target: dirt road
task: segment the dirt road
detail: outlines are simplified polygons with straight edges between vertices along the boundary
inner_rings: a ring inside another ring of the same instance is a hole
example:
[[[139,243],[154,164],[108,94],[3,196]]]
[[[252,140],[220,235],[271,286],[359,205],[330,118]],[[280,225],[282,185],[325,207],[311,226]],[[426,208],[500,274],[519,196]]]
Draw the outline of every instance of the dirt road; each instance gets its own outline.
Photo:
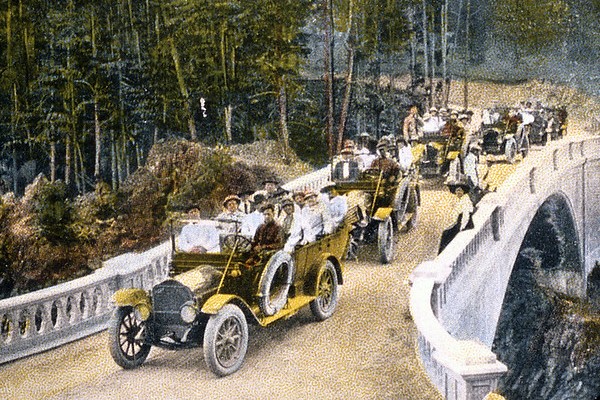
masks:
[[[435,257],[441,231],[452,222],[448,220],[452,195],[438,183],[425,182],[422,188],[422,204],[418,228],[397,237],[397,252],[394,262],[389,265],[379,265],[375,248],[362,247],[358,261],[346,263],[345,281],[337,311],[331,319],[316,323],[308,310],[266,328],[250,327],[249,348],[245,363],[239,372],[224,378],[216,378],[205,365],[201,348],[174,352],[154,348],[145,364],[137,370],[123,371],[112,360],[108,352],[106,334],[102,333],[42,354],[0,366],[0,398],[23,399],[223,399],[436,399],[441,398],[423,371],[416,350],[416,330],[409,313],[409,286],[406,279],[419,262]],[[500,164],[493,170],[501,169],[499,176],[504,176],[515,167]]]

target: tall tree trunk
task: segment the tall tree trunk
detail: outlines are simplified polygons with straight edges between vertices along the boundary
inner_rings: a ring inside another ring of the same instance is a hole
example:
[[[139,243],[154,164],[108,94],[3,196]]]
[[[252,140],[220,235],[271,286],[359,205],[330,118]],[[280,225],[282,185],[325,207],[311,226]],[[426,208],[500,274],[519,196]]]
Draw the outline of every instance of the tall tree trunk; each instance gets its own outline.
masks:
[[[279,92],[278,96],[279,116],[279,123],[280,139],[284,155],[284,159],[288,160],[287,159],[289,152],[289,136],[287,122],[287,97],[285,89],[285,80],[283,80]]]
[[[443,90],[443,94],[442,96],[444,100],[443,106],[446,107],[449,94],[449,89],[447,71],[448,40],[447,36],[448,32],[448,0],[445,0],[442,10],[442,41],[441,45],[442,57],[442,68]]]
[[[224,112],[225,127],[226,139],[227,143],[232,143],[233,139],[232,138],[232,112],[233,108],[231,104],[225,105]]]
[[[72,156],[71,149],[71,144],[70,135],[67,133],[65,136],[65,167],[64,178],[65,184],[68,188],[69,187],[71,183],[71,160]]]
[[[338,129],[337,152],[341,151],[345,129],[352,90],[352,84],[354,64],[354,49],[353,26],[353,12],[354,4],[353,0],[349,0],[348,27],[348,38],[347,42],[348,58],[348,62],[345,83],[345,91],[340,114],[340,119]]]
[[[328,144],[328,153],[330,160],[333,156],[334,152],[333,134],[334,116],[334,109],[332,63],[331,43],[332,31],[330,11],[331,4],[331,0],[323,0],[324,22],[324,57],[325,71],[324,76],[325,90],[327,105],[327,109],[326,132]]]
[[[101,179],[101,163],[102,143],[102,139],[100,123],[99,118],[99,100],[97,95],[97,91],[95,91],[94,96],[94,121],[95,153],[94,176],[95,182],[98,183]]]
[[[411,6],[408,12],[408,18],[410,26],[410,46],[411,56],[410,60],[411,86],[411,90],[414,91],[416,84],[416,77],[417,39],[415,25],[415,10],[414,6]]]
[[[115,191],[119,188],[118,180],[118,165],[117,158],[116,143],[115,132],[111,129],[110,134],[111,132],[111,178],[112,190]]]
[[[465,49],[464,72],[463,105],[463,109],[468,109],[468,73],[470,54],[470,37],[469,39],[470,31],[470,15],[471,1],[467,0],[466,10],[466,14],[465,41]]]
[[[52,183],[56,181],[56,143],[53,139],[50,144],[50,180]]]
[[[426,7],[427,7],[426,0],[422,0],[422,11],[423,47],[424,66],[424,70],[423,79],[425,84],[429,75],[429,67],[428,36],[427,10]]]
[[[185,81],[180,63],[180,59],[179,54],[175,45],[174,41],[171,37],[169,40],[169,44],[179,86],[180,92],[183,98],[183,103],[186,116],[188,123],[188,127],[190,134],[192,140],[197,140],[197,132],[195,123],[191,108],[189,94]]]

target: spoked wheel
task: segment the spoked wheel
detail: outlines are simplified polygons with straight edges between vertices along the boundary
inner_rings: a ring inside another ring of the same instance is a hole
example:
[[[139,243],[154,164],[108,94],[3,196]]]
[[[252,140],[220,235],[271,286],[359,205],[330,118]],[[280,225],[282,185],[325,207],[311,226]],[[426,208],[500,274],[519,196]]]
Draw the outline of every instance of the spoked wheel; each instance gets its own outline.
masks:
[[[109,344],[110,354],[118,365],[125,369],[132,369],[141,365],[145,360],[150,352],[151,346],[145,342],[145,323],[136,318],[133,307],[127,306],[125,307],[118,307],[114,312],[109,327]]]
[[[391,217],[388,216],[385,220],[379,222],[378,229],[378,245],[380,257],[380,261],[385,264],[389,263],[393,258],[394,253],[393,238],[393,231],[394,231],[392,222]]]
[[[520,150],[521,153],[523,158],[524,158],[528,155],[530,146],[529,138],[528,135],[524,135],[521,145]]]
[[[515,160],[517,152],[517,148],[516,141],[513,136],[507,140],[507,141],[505,145],[505,155],[508,162],[512,164]]]
[[[222,248],[226,251],[231,251],[235,247],[237,252],[248,252],[252,249],[252,244],[250,240],[244,236],[237,234],[229,234],[223,238]],[[235,245],[237,240],[237,246]]]
[[[332,316],[337,306],[339,295],[337,270],[329,259],[321,269],[318,277],[317,298],[310,302],[310,307],[313,314],[320,322]]]
[[[419,218],[420,195],[418,186],[411,190],[410,196],[411,196],[409,211],[413,213],[410,219],[407,223],[407,229],[410,230],[414,229],[418,226]]]
[[[210,370],[215,374],[219,376],[224,376],[229,375],[237,371],[243,363],[246,354],[248,343],[248,329],[246,320],[244,315],[240,308],[233,304],[227,304],[216,314],[211,316],[207,324],[204,336],[203,345],[203,349],[205,360]]]
[[[394,231],[398,232],[402,228],[408,207],[410,200],[410,186],[406,188],[406,189],[402,196],[402,199],[397,209],[394,210],[394,214],[393,223]]]

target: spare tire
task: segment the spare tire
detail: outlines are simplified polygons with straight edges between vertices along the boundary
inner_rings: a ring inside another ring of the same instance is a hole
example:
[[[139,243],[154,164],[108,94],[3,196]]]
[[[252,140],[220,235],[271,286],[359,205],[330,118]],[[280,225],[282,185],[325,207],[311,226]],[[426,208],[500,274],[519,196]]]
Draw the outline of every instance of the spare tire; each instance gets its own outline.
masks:
[[[259,287],[259,306],[262,312],[267,316],[273,315],[280,311],[286,304],[289,290],[292,283],[295,269],[292,257],[289,253],[280,250],[272,256],[266,265],[260,278]]]

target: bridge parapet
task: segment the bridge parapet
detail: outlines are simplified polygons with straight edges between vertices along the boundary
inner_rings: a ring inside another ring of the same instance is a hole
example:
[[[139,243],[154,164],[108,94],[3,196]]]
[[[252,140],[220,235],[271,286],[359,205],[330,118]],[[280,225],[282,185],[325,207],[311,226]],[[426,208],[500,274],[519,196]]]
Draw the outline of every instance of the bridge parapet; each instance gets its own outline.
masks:
[[[82,338],[106,329],[107,324],[114,307],[110,299],[115,291],[122,288],[136,287],[148,290],[158,283],[167,278],[171,253],[171,243],[168,241],[145,252],[124,254],[106,261],[101,268],[90,275],[48,288],[11,298],[0,300],[0,364],[50,349]],[[283,186],[288,190],[318,190],[326,184],[330,175],[330,167],[326,167],[292,181]]]
[[[568,200],[574,216],[582,245],[582,255],[586,265],[583,271],[590,272],[600,245],[598,226],[592,227],[586,220],[599,220],[600,211],[585,199],[597,199],[600,192],[600,184],[597,179],[589,179],[600,173],[600,137],[549,143],[544,149],[527,157],[495,193],[489,194],[479,203],[474,218],[475,229],[461,232],[435,260],[421,263],[411,275],[411,313],[419,331],[419,350],[424,366],[432,381],[446,398],[467,399],[480,399],[496,387],[498,380],[507,369],[490,350],[508,281],[521,243],[534,216],[543,202],[552,194],[563,193]]]

